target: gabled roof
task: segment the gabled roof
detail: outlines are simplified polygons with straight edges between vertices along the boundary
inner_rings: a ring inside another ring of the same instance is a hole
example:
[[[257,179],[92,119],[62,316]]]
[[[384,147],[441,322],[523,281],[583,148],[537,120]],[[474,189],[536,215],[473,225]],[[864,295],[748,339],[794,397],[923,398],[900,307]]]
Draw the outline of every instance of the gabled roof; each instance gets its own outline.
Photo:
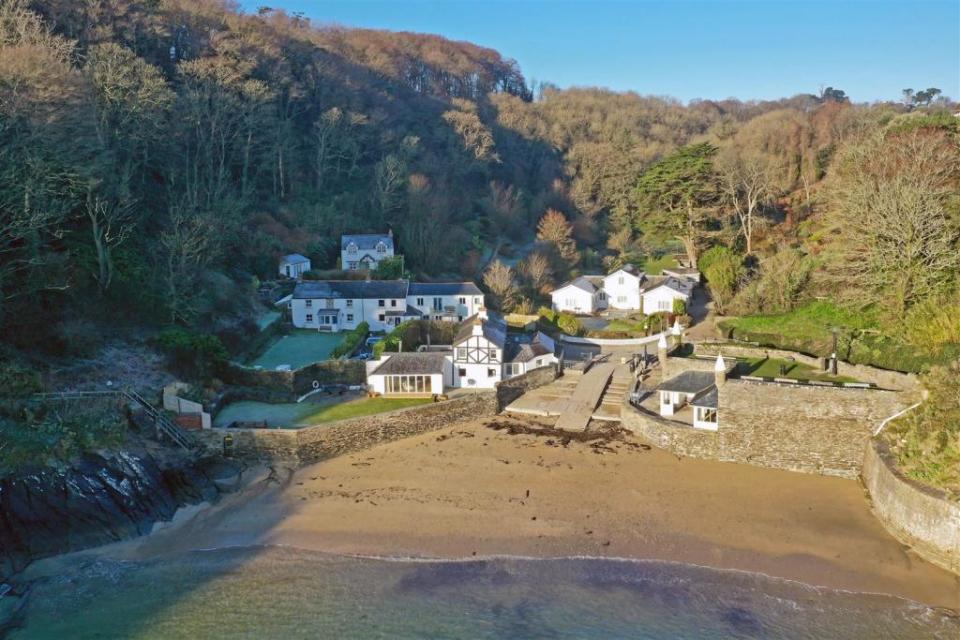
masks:
[[[392,235],[386,234],[344,234],[341,238],[341,250],[345,251],[350,243],[355,243],[359,251],[367,251],[374,250],[379,242],[383,242],[386,246],[388,251],[394,250],[394,241]]]
[[[464,341],[473,335],[473,326],[482,325],[483,337],[493,344],[501,348],[505,347],[507,330],[505,321],[497,314],[486,311],[487,319],[483,320],[480,313],[475,314],[466,319],[460,326],[452,344],[455,345]]]
[[[699,407],[717,409],[718,407],[718,389],[715,384],[701,392],[690,401],[691,405]]]
[[[696,371],[685,371],[678,375],[661,383],[657,386],[656,390],[661,391],[676,392],[692,394],[697,394],[708,389],[711,386],[715,385],[715,374],[712,372]]]
[[[503,360],[508,363],[519,362],[528,362],[540,356],[554,353],[540,342],[528,342],[512,340],[508,340]]]
[[[593,282],[585,276],[580,276],[563,284],[555,289],[553,293],[555,293],[567,287],[573,287],[588,293],[592,294],[596,292],[597,288]]]
[[[483,295],[481,290],[472,282],[435,282],[431,283],[410,283],[409,295],[414,296],[419,295],[424,296],[465,295],[476,296]]]
[[[404,280],[326,280],[322,281],[307,281],[299,283],[295,288],[293,294],[293,299],[315,299],[319,298],[336,299],[365,299],[406,298],[408,289],[408,282]]]
[[[293,253],[283,256],[280,261],[280,264],[285,265],[301,264],[302,263],[309,262],[309,258],[297,253]]]
[[[642,277],[643,272],[637,269],[634,265],[627,263],[609,272],[607,276],[613,275],[619,271],[623,271],[638,277]]]
[[[649,279],[646,283],[642,285],[640,290],[642,294],[647,293],[662,287],[666,287],[677,293],[689,296],[692,290],[692,284],[688,281],[682,281],[676,278],[667,276],[669,277],[654,277]]]
[[[443,352],[428,352],[404,352],[392,354],[369,375],[392,375],[415,374],[442,374],[444,370],[445,356]]]

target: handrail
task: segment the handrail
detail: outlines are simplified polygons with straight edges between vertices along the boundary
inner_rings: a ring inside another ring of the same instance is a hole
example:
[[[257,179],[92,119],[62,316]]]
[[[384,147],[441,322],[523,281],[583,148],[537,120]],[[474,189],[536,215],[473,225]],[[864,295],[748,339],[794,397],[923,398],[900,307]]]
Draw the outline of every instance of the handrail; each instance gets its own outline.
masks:
[[[103,391],[82,391],[46,392],[32,394],[31,398],[39,400],[51,399],[74,400],[90,397],[122,397],[140,406],[154,422],[158,430],[179,446],[185,449],[192,449],[192,442],[183,430],[149,402],[139,393],[131,389],[118,389]]]
[[[881,432],[885,429],[888,423],[897,418],[916,408],[922,404],[920,401],[884,419],[875,431],[873,435],[874,437],[879,436]]]

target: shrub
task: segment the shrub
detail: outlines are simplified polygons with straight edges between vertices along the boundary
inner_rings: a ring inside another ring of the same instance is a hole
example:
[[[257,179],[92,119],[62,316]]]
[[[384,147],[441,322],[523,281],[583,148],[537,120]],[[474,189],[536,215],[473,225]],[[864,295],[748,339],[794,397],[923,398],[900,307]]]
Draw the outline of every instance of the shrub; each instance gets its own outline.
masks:
[[[167,356],[172,368],[185,377],[201,380],[206,380],[210,378],[215,370],[227,359],[228,353],[219,339],[215,335],[196,333],[178,328],[164,330],[156,339],[156,344]]]
[[[11,397],[23,397],[43,390],[39,373],[12,362],[1,362],[0,367],[0,396]]]
[[[546,307],[542,307],[537,311],[541,318],[542,322],[546,324],[546,329],[551,329],[555,332],[559,331],[568,335],[577,336],[585,335],[585,329],[577,317],[567,312],[558,312]]]
[[[683,300],[678,298],[673,300],[672,309],[673,314],[680,316],[686,315],[686,302]]]
[[[366,337],[369,333],[369,326],[367,322],[361,322],[355,329],[348,333],[342,342],[331,352],[331,358],[338,358],[352,354]]]

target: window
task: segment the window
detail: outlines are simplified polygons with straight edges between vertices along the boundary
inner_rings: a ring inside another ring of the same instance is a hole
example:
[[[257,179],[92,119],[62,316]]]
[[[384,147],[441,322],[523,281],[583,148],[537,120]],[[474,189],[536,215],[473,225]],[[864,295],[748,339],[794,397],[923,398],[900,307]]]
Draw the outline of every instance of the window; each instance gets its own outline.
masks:
[[[348,245],[347,251],[351,254],[355,254],[356,253],[358,248],[356,244],[352,242]],[[355,264],[357,263],[353,263],[351,264]]]
[[[667,311],[671,310],[672,301],[668,300],[658,300],[658,310],[663,311]]]
[[[434,310],[438,311],[442,310],[443,306],[441,297],[437,297],[433,298],[433,306]]]
[[[311,314],[306,314],[306,322],[308,323],[312,323],[313,321],[313,315]]]
[[[381,323],[384,322],[385,318],[385,315],[383,314],[379,314],[378,318]]]
[[[459,300],[459,304],[464,305],[466,304],[466,298],[464,297],[460,297]]]
[[[467,360],[467,352],[468,352],[467,348],[461,347],[457,347],[457,360],[463,361]]]
[[[513,363],[511,364],[506,364],[504,373],[506,377],[509,377],[517,375],[521,372],[521,365],[518,363]]]
[[[358,263],[355,261],[349,261],[348,264],[348,269],[351,270],[357,270],[358,268]]]
[[[313,301],[312,299],[308,299],[306,300],[305,301],[305,305],[307,308],[311,308],[313,305],[312,306]]]
[[[390,306],[392,307],[396,307],[397,305],[397,300],[393,299],[390,302]]]
[[[496,369],[494,368],[488,368],[487,373],[488,371],[488,377],[496,377]]]
[[[475,297],[474,300],[474,305],[476,306],[480,306],[481,304],[481,300],[479,297]]]
[[[335,316],[329,316],[329,324],[333,325],[337,325],[338,321],[338,317],[334,315]]]
[[[463,318],[464,319],[462,315],[458,315],[458,322],[463,322]]]
[[[376,251],[379,253],[386,253],[386,245],[382,242],[381,242],[377,244]]]
[[[665,391],[664,391],[659,395],[661,395],[660,399],[662,405],[669,405],[671,404],[670,397],[670,393]]]
[[[574,299],[572,298],[569,298],[565,299],[564,303],[566,307],[573,307],[575,303]]]
[[[381,307],[385,307],[385,300],[381,299],[379,300],[378,301],[378,306]]]
[[[419,296],[416,300],[416,305],[420,307],[424,306],[424,298],[420,297]]]
[[[539,367],[543,365],[543,360],[542,358],[538,358],[536,361],[536,366]]]
[[[432,377],[429,375],[392,375],[385,378],[385,389],[387,394],[427,394],[432,393]]]
[[[353,300],[351,299],[347,299],[346,302],[346,307],[348,308],[352,308],[353,306]]]
[[[623,285],[624,283],[624,278],[623,276],[619,276],[618,279],[618,284]]]
[[[353,314],[347,314],[346,317],[347,322],[353,322],[354,318]]]
[[[620,303],[625,303],[627,299],[627,297],[625,296],[618,296],[617,298],[617,302]]]
[[[698,408],[700,415],[699,420],[704,422],[717,423],[717,410],[712,408]]]
[[[488,357],[490,361],[496,362],[498,359],[498,353],[496,349],[488,349]]]
[[[459,377],[464,378],[467,376],[467,370],[464,368],[460,368],[459,367],[458,372]]]

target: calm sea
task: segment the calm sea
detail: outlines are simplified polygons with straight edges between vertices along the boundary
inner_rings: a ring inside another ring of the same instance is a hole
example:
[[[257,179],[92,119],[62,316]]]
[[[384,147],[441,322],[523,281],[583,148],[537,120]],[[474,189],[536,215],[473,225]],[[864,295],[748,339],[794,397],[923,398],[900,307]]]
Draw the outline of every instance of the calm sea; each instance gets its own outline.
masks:
[[[588,639],[598,638],[689,639],[763,638],[778,639],[957,639],[960,635],[960,618],[892,597],[831,591],[751,574],[665,563],[585,559],[504,559],[446,562],[390,560],[341,557],[285,548],[268,547],[205,551],[144,563],[92,560],[78,563],[72,573],[45,579],[32,588],[24,626],[11,637],[19,639],[187,638],[194,639],[282,638],[496,639],[513,638]]]

